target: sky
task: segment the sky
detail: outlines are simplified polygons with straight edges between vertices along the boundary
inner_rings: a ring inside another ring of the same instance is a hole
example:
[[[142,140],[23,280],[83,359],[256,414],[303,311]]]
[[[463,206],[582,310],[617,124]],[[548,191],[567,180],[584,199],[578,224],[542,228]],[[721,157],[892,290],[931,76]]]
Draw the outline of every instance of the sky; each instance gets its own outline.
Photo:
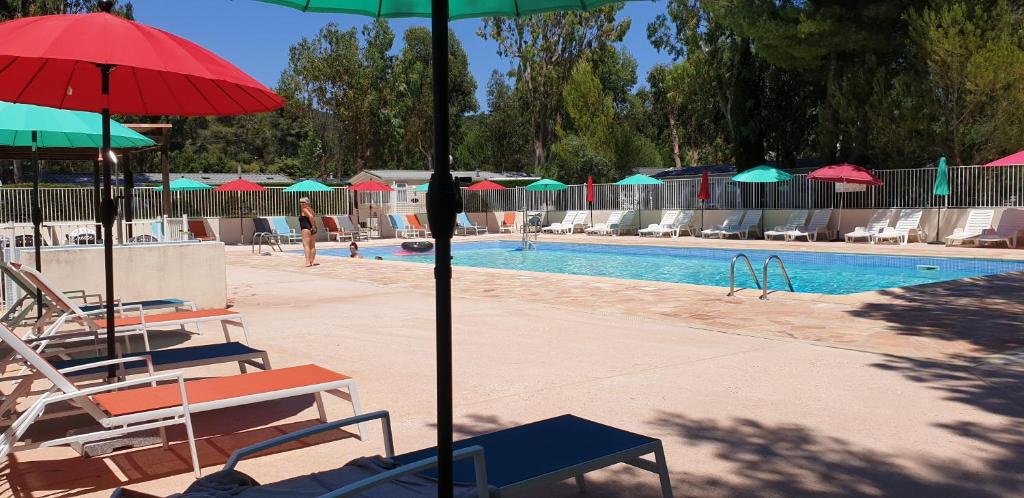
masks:
[[[170,32],[199,44],[230,61],[267,86],[273,88],[287,63],[289,46],[304,37],[312,37],[328,22],[336,22],[343,28],[358,27],[368,22],[369,18],[354,15],[302,13],[296,10],[249,0],[132,0],[136,20]],[[665,9],[665,0],[641,1],[628,3],[618,16],[632,18],[632,24],[623,44],[638,61],[638,82],[643,85],[648,70],[656,64],[669,62],[669,57],[663,53],[659,54],[649,43],[646,36],[646,25]],[[475,19],[454,21],[451,26],[468,53],[469,63],[478,85],[478,100],[482,109],[486,106],[486,84],[493,70],[508,71],[511,62],[497,57],[495,42],[481,39],[476,32],[482,22]],[[394,19],[391,24],[396,33],[396,48],[400,48],[402,32],[410,26],[429,26],[429,19]]]

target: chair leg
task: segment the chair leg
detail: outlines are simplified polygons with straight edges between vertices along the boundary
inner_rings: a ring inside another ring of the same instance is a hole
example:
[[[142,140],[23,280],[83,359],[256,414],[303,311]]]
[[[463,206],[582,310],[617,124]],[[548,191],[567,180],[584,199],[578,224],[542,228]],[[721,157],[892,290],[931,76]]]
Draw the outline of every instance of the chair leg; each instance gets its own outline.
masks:
[[[322,392],[318,392],[314,395],[318,411],[320,423],[326,423],[327,419],[326,412],[323,400]]]
[[[673,491],[671,486],[670,477],[665,456],[663,447],[660,444],[655,452],[655,458],[658,471],[663,498],[673,498]]]
[[[363,412],[357,388],[353,382],[348,387],[349,395],[353,410],[355,416],[361,415]],[[359,424],[357,424],[357,430],[361,441],[365,441],[363,422]]]

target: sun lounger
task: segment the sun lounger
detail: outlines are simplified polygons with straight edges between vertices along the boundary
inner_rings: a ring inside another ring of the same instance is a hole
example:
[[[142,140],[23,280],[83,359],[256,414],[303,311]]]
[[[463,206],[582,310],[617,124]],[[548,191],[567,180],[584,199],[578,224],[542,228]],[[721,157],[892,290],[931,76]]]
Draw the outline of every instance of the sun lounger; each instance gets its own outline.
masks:
[[[719,238],[726,238],[734,235],[742,239],[748,238],[751,233],[760,235],[761,230],[760,226],[762,214],[761,210],[748,210],[745,215],[742,222],[735,228],[724,228],[719,231]]]
[[[876,243],[886,241],[895,241],[903,245],[907,244],[911,236],[916,237],[919,242],[923,240],[924,236],[923,232],[920,228],[920,221],[922,216],[923,210],[919,209],[902,209],[895,227],[887,227],[881,232],[873,235],[871,239],[872,243]]]
[[[488,233],[487,227],[477,226],[472,223],[465,212],[458,213],[457,220],[456,233],[461,232],[461,235],[468,235],[471,230],[475,236],[481,233]]]
[[[273,250],[284,252],[280,245],[280,238],[274,232],[267,218],[252,218],[254,228],[254,232],[251,241],[251,251],[254,253],[262,253],[262,245],[266,244]]]
[[[854,231],[850,232],[845,235],[845,242],[850,243],[856,242],[860,239],[870,242],[873,235],[880,233],[888,226],[896,209],[879,209],[874,212],[867,225],[856,227]]]
[[[979,210],[975,209],[970,211],[968,218],[963,228],[957,227],[952,234],[946,237],[945,240],[947,246],[960,245],[966,243],[975,244],[975,238],[979,236],[987,230],[991,229],[994,216],[994,210],[989,209],[985,210]]]
[[[512,211],[505,212],[502,220],[499,226],[499,233],[509,232],[510,234],[515,232],[516,224],[517,212]]]
[[[204,220],[189,219],[188,222],[189,238],[193,240],[208,241],[216,241],[217,237],[208,231]]]
[[[266,218],[270,224],[272,233],[278,238],[278,241],[288,244],[296,242],[301,242],[302,236],[288,225],[286,218],[283,216],[275,216]]]
[[[676,210],[669,210],[664,212],[660,221],[656,224],[650,224],[645,228],[638,230],[638,236],[658,236],[673,232],[673,227],[680,215],[680,211]]]
[[[612,212],[606,222],[596,224],[589,228],[585,229],[585,234],[590,235],[597,235],[606,232],[611,226],[619,224],[622,220],[625,214],[625,211],[617,210]]]
[[[588,211],[578,211],[572,223],[572,226],[569,232],[570,234],[583,231],[588,227],[587,219],[588,217]]]
[[[576,211],[566,211],[562,221],[543,227],[541,231],[547,233],[567,233],[572,230],[574,220],[577,213]]]
[[[802,226],[807,222],[808,210],[794,210],[791,211],[788,219],[784,225],[777,225],[771,230],[765,231],[763,235],[764,240],[772,240],[779,237],[785,238],[786,233],[793,231]]]
[[[662,442],[657,439],[626,431],[571,415],[561,416],[468,438],[455,442],[453,456],[457,497],[544,496],[543,488],[574,477],[580,490],[584,492],[585,474],[622,463],[659,475],[660,496],[670,498],[673,494]],[[317,434],[380,419],[384,436],[384,456],[357,459],[337,469],[240,490],[236,498],[285,495],[346,497],[371,496],[436,496],[437,448],[429,448],[395,456],[389,412],[380,411],[320,425],[258,443],[234,452],[221,471],[195,482],[188,490],[197,491],[221,488],[220,482],[253,483],[257,481],[235,469],[240,459]],[[129,498],[118,489],[112,498]]]
[[[809,242],[816,241],[819,234],[823,234],[829,239],[834,231],[829,229],[829,225],[832,213],[832,209],[819,209],[814,211],[806,225],[799,227],[785,234],[785,240],[792,241],[803,238]]]
[[[975,243],[979,246],[987,244],[1000,243],[1004,243],[1010,248],[1016,248],[1018,244],[1018,240],[1024,233],[1024,210],[1018,209],[1006,209],[1002,214],[998,227],[990,230],[986,230],[980,235],[974,238]]]
[[[413,229],[408,226],[404,215],[394,214],[389,214],[387,217],[395,233],[396,237],[407,238],[413,238],[417,237],[418,233],[415,229]]]
[[[722,231],[734,229],[740,224],[745,212],[744,210],[735,210],[729,212],[721,225],[713,225],[711,228],[701,231],[701,235],[703,238],[707,238],[711,237],[720,238]]]
[[[613,212],[606,223],[597,225],[588,229],[586,233],[590,235],[607,235],[616,236],[636,230],[634,219],[638,212],[631,210],[627,211],[617,211]],[[616,214],[620,214],[617,219]]]
[[[431,237],[431,234],[427,227],[421,223],[417,215],[413,214],[406,214],[405,217],[407,222],[407,226],[411,229],[416,231],[423,237]]]
[[[0,437],[0,459],[15,451],[95,441],[131,433],[177,425],[185,425],[193,469],[197,477],[201,475],[190,416],[195,413],[313,394],[316,400],[320,421],[327,422],[322,396],[326,392],[349,400],[356,415],[362,414],[355,383],[351,377],[314,365],[307,365],[228,376],[186,381],[180,372],[156,374],[148,357],[133,356],[81,365],[61,370],[56,368],[7,328],[0,326],[0,340],[16,351],[33,375],[21,380],[28,383],[37,378],[45,378],[53,387],[36,398]],[[48,439],[21,440],[27,431],[56,404],[71,401],[102,426],[92,432]],[[66,375],[79,371],[141,361],[147,363],[147,376],[80,389]]]
[[[342,233],[352,237],[354,241],[363,240],[368,240],[369,236],[369,230],[361,227],[354,223],[353,222],[350,216],[339,216],[337,220]]]

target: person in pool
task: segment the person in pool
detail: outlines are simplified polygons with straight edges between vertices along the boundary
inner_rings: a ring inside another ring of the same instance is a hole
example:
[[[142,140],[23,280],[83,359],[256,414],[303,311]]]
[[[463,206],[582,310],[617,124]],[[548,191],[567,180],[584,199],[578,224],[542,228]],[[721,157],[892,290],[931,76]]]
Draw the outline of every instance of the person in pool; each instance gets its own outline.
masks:
[[[351,242],[349,246],[350,252],[350,258],[354,258],[361,259],[362,257],[359,253],[359,248],[357,243],[355,242]]]
[[[299,200],[300,204],[300,211],[299,222],[306,265],[307,268],[315,265],[316,249],[316,236],[317,232],[316,221],[316,214],[310,206],[310,201],[308,197],[303,197]]]

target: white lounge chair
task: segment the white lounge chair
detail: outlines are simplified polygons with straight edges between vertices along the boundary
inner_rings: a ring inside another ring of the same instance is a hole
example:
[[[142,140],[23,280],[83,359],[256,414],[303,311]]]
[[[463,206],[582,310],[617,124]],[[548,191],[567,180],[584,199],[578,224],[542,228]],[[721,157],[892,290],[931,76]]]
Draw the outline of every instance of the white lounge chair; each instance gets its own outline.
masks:
[[[887,227],[881,232],[873,235],[871,238],[872,243],[877,243],[885,241],[895,241],[903,245],[908,244],[911,237],[915,237],[920,242],[925,238],[923,230],[919,227],[923,211],[922,209],[903,209],[900,214],[895,227]]]
[[[618,224],[609,224],[608,228],[601,234],[605,235],[619,236],[624,233],[635,232],[637,228],[635,220],[637,216],[637,211],[627,210]]]
[[[818,235],[824,233],[827,239],[831,237],[833,230],[828,229],[832,213],[832,209],[818,209],[813,212],[810,219],[806,225],[797,228],[785,234],[786,241],[793,241],[800,238],[805,238],[808,242],[817,241]]]
[[[701,236],[705,238],[714,237],[720,238],[722,230],[730,230],[738,227],[744,215],[745,211],[743,210],[735,210],[728,213],[722,224],[718,225],[713,225],[711,228],[701,231]]]
[[[790,215],[787,221],[784,225],[777,225],[771,230],[765,231],[763,235],[765,240],[771,240],[777,237],[781,237],[785,238],[786,233],[793,231],[804,225],[807,220],[808,212],[807,210],[795,210],[790,212]]]
[[[974,239],[976,244],[980,246],[985,244],[998,243],[1004,243],[1010,248],[1016,248],[1018,244],[1018,240],[1024,232],[1024,210],[1018,209],[1008,209],[1003,212],[999,224],[994,230],[988,230]]]
[[[966,243],[975,244],[975,237],[979,236],[987,230],[992,229],[992,221],[994,217],[994,210],[989,209],[985,210],[976,210],[969,211],[967,222],[963,228],[958,227],[954,229],[953,233],[945,238],[946,246],[959,245]]]
[[[566,233],[572,230],[574,221],[577,214],[577,211],[566,211],[565,215],[562,220],[542,228],[542,232],[547,233]]]
[[[587,219],[588,215],[587,211],[578,211],[571,225],[566,233],[572,234],[573,233],[584,230],[587,226]]]
[[[660,222],[656,224],[650,224],[645,228],[638,230],[638,235],[643,236],[647,235],[656,236],[666,233],[671,233],[674,224],[680,215],[680,211],[676,210],[670,210],[664,212]]]
[[[726,238],[734,235],[745,240],[752,233],[760,234],[760,226],[762,215],[761,210],[748,210],[745,215],[743,221],[735,228],[725,228],[719,232],[719,238]]]
[[[616,210],[611,213],[607,221],[603,223],[598,223],[584,231],[588,235],[595,235],[600,234],[608,230],[610,226],[620,223],[626,211]]]
[[[21,376],[16,383],[30,383],[39,378],[45,378],[52,386],[33,400],[0,437],[0,460],[13,452],[37,448],[86,443],[146,430],[163,429],[169,426],[184,424],[194,473],[198,478],[201,474],[195,444],[191,414],[313,394],[318,407],[320,421],[327,422],[321,394],[326,392],[351,401],[356,416],[362,413],[354,381],[351,377],[314,365],[308,365],[243,374],[186,381],[180,372],[155,374],[149,356],[132,356],[86,364],[59,370],[8,329],[0,324],[0,340],[14,350],[32,374]],[[101,427],[89,432],[51,439],[39,438],[23,441],[25,433],[50,410],[59,408],[65,402],[73,402],[75,412],[83,411],[97,421]],[[139,378],[80,389],[65,374],[107,366],[141,361],[147,364],[147,375]]]
[[[857,226],[854,231],[850,232],[845,235],[845,242],[850,243],[857,242],[859,238],[864,240],[870,243],[872,235],[882,232],[888,226],[896,209],[878,209],[873,214],[866,226]]]

